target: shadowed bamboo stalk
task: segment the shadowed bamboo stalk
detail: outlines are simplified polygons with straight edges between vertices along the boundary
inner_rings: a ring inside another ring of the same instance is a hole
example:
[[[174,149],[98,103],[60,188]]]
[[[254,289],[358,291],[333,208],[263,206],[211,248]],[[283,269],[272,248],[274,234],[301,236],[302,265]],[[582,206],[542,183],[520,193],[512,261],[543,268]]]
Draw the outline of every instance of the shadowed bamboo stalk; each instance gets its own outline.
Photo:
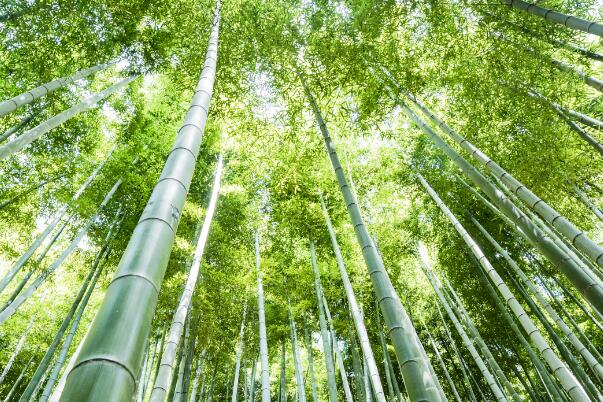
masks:
[[[56,115],[36,126],[26,131],[15,139],[0,147],[0,161],[21,150],[31,143],[58,126],[77,115],[94,107],[99,102],[130,83],[136,79],[139,75],[135,75],[126,78],[98,93],[88,98],[82,102]]]
[[[0,102],[0,117],[8,114],[23,106],[31,103],[35,100],[45,96],[71,83],[105,69],[116,62],[103,63],[77,72],[71,76],[66,77],[62,77],[41,85],[5,101]]]
[[[292,350],[294,361],[296,382],[297,386],[297,398],[298,402],[306,402],[305,387],[303,377],[303,368],[301,362],[301,358],[297,341],[297,333],[296,326],[290,306],[289,307],[289,313],[290,325]],[[233,402],[237,402],[234,399]]]
[[[423,245],[421,243],[418,248],[420,259],[423,265],[425,275],[429,281],[437,296],[441,304],[444,308],[461,338],[465,346],[470,353],[477,366],[484,377],[494,396],[497,401],[508,401],[496,381],[494,377],[477,351],[473,343],[457,318],[444,295],[439,281],[435,275],[428,260],[427,253]]]
[[[400,106],[419,128],[432,139],[437,147],[444,151],[447,155],[496,205],[528,238],[533,245],[562,272],[571,280],[574,285],[598,311],[603,311],[603,285],[593,272],[578,264],[560,248],[541,230],[507,197],[480,172],[446,143],[411,110],[401,101]],[[581,240],[586,237],[580,236]]]
[[[12,354],[0,375],[0,385],[3,383],[5,378],[13,364],[17,356],[24,345],[28,334],[31,329],[35,319],[34,315],[30,320],[28,325],[20,338],[15,347]]]
[[[320,279],[320,272],[317,266],[314,244],[313,239],[310,237],[310,254],[314,277],[314,285],[317,298],[317,306],[321,336],[323,347],[323,351],[325,358],[325,364],[327,376],[328,393],[330,402],[338,402],[336,383],[334,363],[332,358],[333,354],[325,315],[325,310],[322,301],[323,300],[322,287]]]
[[[110,400],[114,402],[130,401],[136,390],[136,381],[140,372],[162,281],[165,273],[181,214],[192,178],[204,132],[215,76],[218,51],[218,38],[220,14],[218,0],[203,70],[190,107],[157,183],[122,256],[114,278],[108,287],[104,299],[94,320],[89,334],[68,377],[61,399],[63,401],[85,402]]]
[[[245,322],[247,307],[247,300],[245,300],[243,308],[243,314],[240,327],[239,338],[237,346],[236,355],[235,371],[234,376],[232,391],[232,402],[237,402],[238,388],[239,382],[239,378],[241,363],[241,359],[243,351],[244,336]]]
[[[534,324],[521,305],[490,263],[477,244],[453,214],[421,175],[417,175],[422,185],[441,210],[452,223],[457,232],[458,232],[477,259],[480,265],[493,282],[511,310],[516,316],[524,329],[554,374],[570,397],[575,401],[582,401],[586,402],[590,400],[582,386],[550,346],[539,330]]]
[[[484,236],[505,260],[515,273],[534,295],[538,301],[545,309],[550,316],[570,342],[582,356],[588,365],[599,378],[603,380],[603,367],[571,330],[548,302],[537,287],[525,274],[509,254],[484,228],[472,215],[471,220]]]
[[[306,346],[309,370],[312,389],[313,402],[318,402],[318,398],[316,382],[314,368],[314,362],[313,349],[309,332],[308,333],[307,323],[304,318],[304,338]],[[253,402],[253,399],[250,401]]]
[[[122,183],[123,181],[120,177],[106,195],[94,214],[86,220],[86,221],[76,234],[69,245],[63,251],[55,261],[39,275],[30,286],[29,286],[14,299],[9,306],[0,313],[0,324],[2,324],[16,312],[20,306],[28,300],[31,296],[44,282],[77,248],[81,241],[95,222],[100,213],[109,202]]]

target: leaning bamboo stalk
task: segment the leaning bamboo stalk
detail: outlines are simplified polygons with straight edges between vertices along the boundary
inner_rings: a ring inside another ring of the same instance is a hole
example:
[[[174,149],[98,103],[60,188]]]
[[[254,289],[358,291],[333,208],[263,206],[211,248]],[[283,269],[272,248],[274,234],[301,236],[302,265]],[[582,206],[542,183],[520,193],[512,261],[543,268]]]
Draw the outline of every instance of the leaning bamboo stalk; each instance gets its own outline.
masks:
[[[375,395],[375,399],[379,402],[385,402],[385,397],[379,374],[364,321],[350,280],[347,271],[341,252],[322,194],[319,194],[320,201],[323,214],[331,240],[334,251],[351,313],[363,354],[368,366],[370,379]]]
[[[419,246],[419,254],[424,270],[425,274],[441,304],[444,308],[461,338],[466,348],[470,353],[477,366],[484,377],[494,396],[497,401],[508,401],[504,394],[498,385],[493,375],[488,368],[456,316],[449,305],[447,300],[444,296],[439,281],[433,272],[424,248]]]
[[[549,345],[547,341],[529,317],[526,312],[483,253],[480,248],[454,215],[443,202],[436,193],[420,174],[418,176],[419,180],[425,189],[441,210],[452,223],[457,232],[458,232],[477,259],[480,265],[486,273],[491,279],[511,310],[516,316],[524,329],[552,371],[572,400],[585,402],[590,400],[582,386],[572,373]]]
[[[116,62],[108,62],[110,63],[101,64],[79,71],[72,75],[67,77],[62,77],[41,85],[5,101],[0,102],[0,117],[8,114],[23,106],[31,103],[35,100],[45,96],[69,84],[102,70],[115,63]]]
[[[603,37],[603,24],[586,20],[581,18],[559,12],[520,0],[501,0],[502,3],[536,16],[540,17],[547,21],[563,25],[572,29],[581,31]]]
[[[54,271],[76,250],[79,244],[98,217],[100,213],[109,202],[123,181],[120,177],[106,195],[94,214],[90,217],[86,221],[76,234],[69,245],[63,251],[56,260],[37,277],[31,285],[27,287],[24,291],[15,298],[7,308],[0,313],[0,324],[2,324],[16,312],[22,304],[26,302],[31,296]]]
[[[110,158],[115,149],[115,145],[108,153],[104,159],[93,171],[86,179],[78,189],[72,196],[69,204],[61,206],[58,211],[54,214],[54,217],[50,224],[48,224],[41,234],[37,236],[33,243],[29,247],[14,264],[9,271],[0,281],[0,293],[4,290],[11,281],[29,260],[49,235],[59,223],[67,211],[70,204],[74,203],[90,185],[100,172]],[[52,245],[55,239],[50,242]]]
[[[405,385],[411,401],[427,400],[434,401],[440,401],[441,397],[436,380],[430,371],[427,357],[423,353],[418,336],[415,329],[404,308],[392,284],[381,258],[375,248],[365,225],[355,197],[351,190],[340,163],[333,142],[316,101],[303,77],[299,75],[305,93],[314,113],[319,128],[323,136],[328,154],[357,237],[377,298],[401,367]]]
[[[400,102],[402,109],[413,121],[419,127],[432,139],[437,147],[444,151],[449,158],[477,185],[479,186],[504,214],[512,220],[530,240],[530,242],[562,272],[569,278],[576,287],[593,305],[599,311],[603,311],[603,284],[593,273],[577,264],[533,223],[524,213],[481,173],[444,141],[411,110],[404,104]]]
[[[532,281],[525,274],[509,254],[486,230],[472,215],[471,220],[484,236],[505,260],[515,273],[534,295],[538,301],[561,330],[563,333],[584,359],[593,372],[601,379],[603,379],[603,367],[571,330],[548,302]]]
[[[334,363],[332,358],[333,354],[327,324],[324,305],[322,302],[323,298],[322,287],[320,280],[320,272],[317,265],[313,239],[310,237],[310,254],[314,277],[314,285],[317,298],[317,306],[321,336],[323,347],[327,377],[328,393],[330,402],[338,402],[338,397],[336,383]]]
[[[17,343],[14,349],[12,354],[0,375],[0,385],[3,383],[5,378],[13,364],[17,356],[21,350],[25,343],[25,341],[31,329],[35,319],[34,315],[30,320],[28,325],[20,338]]]
[[[411,101],[415,103],[424,114],[429,117],[434,124],[440,128],[467,152],[487,169],[525,203],[547,222],[570,240],[572,244],[587,255],[603,268],[603,248],[589,238],[587,234],[579,229],[571,222],[539,197],[535,195],[532,191],[480,150],[450,127],[414,96],[400,87],[389,73],[384,69],[391,82],[407,96]]]
[[[56,115],[36,126],[26,131],[15,139],[0,147],[0,160],[6,159],[13,154],[21,150],[28,145],[53,129],[75,116],[94,107],[99,102],[112,94],[136,79],[139,75],[134,75],[126,78],[98,93],[88,98],[82,102]]]

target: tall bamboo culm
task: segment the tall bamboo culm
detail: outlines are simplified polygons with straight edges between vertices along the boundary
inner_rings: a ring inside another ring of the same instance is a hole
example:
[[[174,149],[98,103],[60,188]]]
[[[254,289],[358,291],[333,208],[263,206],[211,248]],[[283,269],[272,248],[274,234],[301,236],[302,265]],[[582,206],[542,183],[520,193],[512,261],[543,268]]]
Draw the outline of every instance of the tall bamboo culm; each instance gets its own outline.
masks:
[[[215,76],[218,51],[218,38],[220,14],[218,0],[203,70],[190,107],[158,181],[127,246],[116,272],[75,363],[67,378],[61,401],[87,402],[96,401],[130,401],[135,392],[149,335],[160,288],[172,248],[180,216],[192,178],[205,127]]]

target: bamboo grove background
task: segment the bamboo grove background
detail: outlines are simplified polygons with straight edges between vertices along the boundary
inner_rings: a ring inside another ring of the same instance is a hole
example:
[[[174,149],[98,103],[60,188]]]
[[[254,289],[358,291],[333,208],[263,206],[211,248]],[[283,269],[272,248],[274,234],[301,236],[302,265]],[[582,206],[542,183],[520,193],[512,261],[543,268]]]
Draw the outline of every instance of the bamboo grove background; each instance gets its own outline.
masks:
[[[533,4],[519,0],[481,1],[257,0],[189,1],[7,1],[0,5],[0,305],[0,399],[18,401],[273,401],[590,401],[603,400],[603,204],[603,7],[599,1],[546,1]]]

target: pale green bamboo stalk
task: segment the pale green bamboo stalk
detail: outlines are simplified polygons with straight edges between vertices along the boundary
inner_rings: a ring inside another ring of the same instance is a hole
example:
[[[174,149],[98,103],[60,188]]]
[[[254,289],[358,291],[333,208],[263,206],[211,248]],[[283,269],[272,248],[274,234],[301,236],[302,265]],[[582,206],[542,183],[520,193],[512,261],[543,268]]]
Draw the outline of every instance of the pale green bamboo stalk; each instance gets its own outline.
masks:
[[[463,402],[447,368],[429,331],[425,325],[423,325],[428,335],[429,340],[433,350],[436,355],[438,363],[439,363],[442,370],[443,371],[452,392],[457,402]]]
[[[107,289],[105,297],[95,318],[89,335],[68,378],[61,400],[77,402],[108,401],[114,402],[129,401],[136,390],[136,379],[141,369],[144,349],[150,334],[153,315],[174,240],[180,216],[192,178],[203,135],[212,92],[217,60],[219,13],[219,2],[217,2],[204,68],[183,125],[177,137],[160,176],[122,257],[113,280]]]
[[[528,288],[549,315],[574,347],[580,354],[594,373],[601,379],[603,379],[603,367],[572,331],[557,313],[538,289],[536,285],[529,279],[509,254],[484,228],[472,215],[471,220],[484,236],[504,259],[513,271]]]
[[[442,211],[451,222],[456,230],[461,236],[467,245],[480,263],[480,265],[492,280],[510,308],[516,316],[524,329],[550,368],[562,385],[564,389],[574,401],[589,401],[589,398],[582,386],[550,346],[528,315],[483,253],[479,247],[457,219],[422,176],[418,175],[420,182]]]
[[[44,356],[42,360],[39,364],[27,387],[20,398],[20,402],[26,402],[33,398],[37,390],[43,383],[42,377],[51,374],[49,385],[44,391],[41,400],[46,402],[58,375],[61,367],[67,355],[68,347],[65,347],[65,343],[70,343],[77,326],[93,290],[104,266],[101,262],[106,255],[109,249],[108,244],[121,217],[121,206],[103,241],[103,247],[99,250],[88,274],[73,302],[69,311],[62,321],[61,325]],[[72,319],[73,323],[59,353],[58,361],[50,371],[48,369],[52,359]]]
[[[56,115],[36,126],[26,131],[16,138],[4,145],[0,147],[0,160],[6,159],[13,154],[21,150],[31,143],[50,131],[77,115],[94,107],[97,103],[106,98],[136,79],[139,75],[135,75],[126,78],[98,93],[88,98],[82,102]]]
[[[314,364],[313,349],[305,318],[304,319],[304,337],[306,345],[307,350],[308,362],[308,369],[310,373],[310,377],[312,389],[313,402],[318,402],[318,396],[315,375],[314,368]]]
[[[199,381],[202,374],[203,369],[203,365],[206,352],[206,349],[203,349],[196,368],[195,374],[192,385],[191,391],[188,402],[196,402],[197,390],[199,385]]]
[[[79,71],[72,75],[67,77],[62,77],[41,85],[5,101],[0,102],[0,117],[4,116],[14,111],[23,106],[31,103],[35,100],[45,96],[69,84],[105,69],[116,62],[108,62],[110,63],[101,64]]]
[[[297,388],[298,402],[306,402],[305,386],[303,378],[303,369],[297,341],[296,325],[292,313],[290,306],[289,307],[289,312],[290,326],[291,336],[292,350],[294,361],[295,369],[295,373]],[[231,401],[236,402],[236,400]]]
[[[536,195],[524,185],[484,153],[447,125],[414,96],[406,91],[402,90],[409,99],[414,102],[425,115],[436,125],[473,157],[515,194],[519,198],[553,227],[561,232],[578,249],[583,252],[603,268],[603,248],[589,238],[586,233],[578,229],[575,225]],[[391,81],[401,89],[390,74],[384,69]],[[420,126],[419,121],[413,118]]]
[[[5,378],[13,364],[17,356],[21,350],[25,343],[25,341],[32,327],[35,320],[35,315],[30,320],[28,325],[22,335],[19,339],[12,354],[0,375],[0,385],[3,383]]]
[[[420,259],[423,265],[425,275],[429,281],[437,296],[441,304],[444,308],[461,338],[466,348],[470,353],[478,368],[482,374],[497,401],[506,402],[507,399],[497,383],[494,377],[477,351],[473,343],[457,318],[444,295],[440,283],[432,269],[429,262],[426,250],[422,244],[418,247]]]
[[[103,246],[104,250],[99,253],[100,257],[105,259],[103,263],[97,264],[99,266],[90,283],[83,298],[78,307],[78,310],[67,334],[64,340],[56,362],[53,367],[39,402],[46,402],[49,398],[53,388],[59,376],[60,371],[67,357],[68,352],[84,312],[92,293],[101,274],[111,251],[109,247]],[[109,242],[109,239],[104,240]]]
[[[4,402],[8,402],[12,400],[12,397],[17,389],[26,373],[32,362],[34,357],[32,356],[25,366],[24,367],[15,381],[12,386],[4,400]]]
[[[320,273],[317,266],[313,239],[310,237],[310,254],[314,277],[314,285],[317,298],[317,307],[323,348],[323,352],[325,357],[325,364],[327,376],[328,393],[330,402],[337,402],[338,398],[336,384],[334,363],[332,358],[333,354],[331,347],[331,343],[329,339],[329,333],[327,327],[327,322],[325,316],[325,310],[322,301],[323,300],[322,287],[320,280]]]
[[[38,184],[32,186],[10,198],[0,203],[0,210],[12,204],[16,201],[29,194],[43,187],[47,184],[57,180],[62,176],[58,176],[54,178],[49,180],[44,180]]]
[[[59,223],[67,211],[68,207],[76,201],[90,185],[100,172],[110,158],[115,149],[115,145],[109,152],[105,158],[92,172],[73,195],[69,203],[60,207],[50,224],[48,224],[44,230],[34,241],[26,251],[15,263],[4,277],[0,281],[0,293],[5,290],[5,289],[10,282],[29,260],[49,235]],[[50,243],[51,245],[56,240],[56,236]]]
[[[358,240],[375,292],[399,362],[407,391],[411,401],[429,400],[433,402],[441,400],[440,391],[437,387],[437,383],[430,371],[427,357],[423,354],[417,334],[390,280],[383,263],[373,244],[360,212],[357,201],[349,186],[338,158],[335,147],[317,104],[303,77],[299,75],[307,97],[310,103],[318,125],[325,141],[326,148]]]
[[[99,206],[97,210],[84,224],[79,230],[69,245],[54,262],[39,275],[30,286],[26,288],[23,292],[12,301],[10,305],[0,313],[0,324],[2,324],[16,312],[20,306],[28,300],[31,296],[54,271],[73,253],[90,228],[94,224],[100,213],[108,203],[122,183],[122,179],[120,177],[107,194]]]
[[[141,374],[138,382],[136,396],[136,402],[142,402],[143,400],[144,387],[143,384],[146,377],[146,373],[149,368],[150,350],[150,344],[145,354],[144,362],[142,368]]]
[[[323,292],[321,292],[322,296],[322,301],[324,305],[324,308],[330,330],[330,334],[332,342],[332,347],[334,351],[336,363],[337,363],[341,378],[345,397],[347,402],[353,402],[353,398],[347,375],[344,364],[343,359],[335,332],[333,326],[332,318],[329,311],[328,304]]]
[[[240,328],[239,338],[237,346],[236,355],[235,370],[232,391],[232,402],[237,402],[238,389],[239,381],[239,376],[241,364],[242,348],[244,340],[244,334],[245,322],[247,307],[247,300],[245,300],[243,308],[243,315]]]
[[[574,185],[573,186],[574,191],[576,194],[584,204],[586,206],[592,211],[599,220],[603,222],[603,213],[599,207],[592,202],[589,198],[578,186]]]
[[[595,77],[589,75],[571,66],[556,60],[552,60],[552,64],[557,68],[562,71],[570,73],[575,75],[582,79],[585,84],[595,89],[600,92],[603,92],[603,81]]]
[[[249,395],[250,393],[250,399],[249,397],[250,402],[255,402],[256,379],[257,358],[253,360],[253,363],[251,377],[251,381],[250,390]]]
[[[31,115],[26,117],[16,124],[12,126],[3,133],[0,136],[0,142],[4,141],[5,140],[26,125],[33,119],[34,115],[33,114]]]
[[[370,343],[364,321],[350,280],[347,271],[335,233],[322,194],[319,193],[319,197],[323,214],[331,240],[334,252],[346,294],[347,299],[364,358],[367,362],[371,382],[375,395],[375,399],[379,402],[385,402],[385,397],[378,370]]]
[[[603,24],[590,21],[577,17],[565,14],[520,0],[501,0],[502,3],[525,12],[542,18],[547,21],[554,23],[563,25],[569,28],[581,31],[603,37]]]
[[[541,252],[562,272],[569,278],[576,287],[599,311],[603,311],[603,285],[593,273],[576,264],[563,250],[558,247],[520,210],[499,190],[471,165],[446,143],[413,112],[401,102],[402,109],[434,142],[438,148],[442,149],[453,162],[477,185],[484,191],[500,210],[512,220]]]
[[[259,235],[256,231],[255,238],[255,254],[257,277],[257,287],[258,309],[260,358],[261,364],[261,402],[270,402],[270,380],[269,371],[268,350],[264,301],[264,295],[261,272]]]
[[[286,377],[286,361],[285,346],[284,342],[281,342],[281,355],[280,370],[279,387],[278,402],[287,402]]]
[[[212,191],[206,213],[196,246],[192,261],[183,292],[180,298],[178,306],[173,316],[165,349],[150,397],[150,401],[155,402],[163,402],[172,379],[174,369],[173,365],[177,347],[180,343],[183,327],[187,316],[190,312],[192,300],[199,277],[201,262],[215,211],[220,189],[223,166],[223,160],[221,155],[218,159],[215,171]]]
[[[458,360],[465,386],[469,395],[469,399],[473,402],[477,402],[470,380],[462,360],[463,359],[451,335],[451,332],[445,320],[440,308],[439,304],[436,303],[436,305],[440,319],[441,319],[444,329],[444,334],[446,335],[447,339],[450,344],[453,351]],[[448,348],[447,347],[445,342],[443,342],[445,348],[450,356],[451,361],[453,361],[453,357]]]
[[[482,352],[495,374],[495,377],[515,402],[521,402],[522,398],[518,394],[499,365],[489,348],[485,343],[475,324],[469,315],[461,300],[445,277],[444,276],[443,280],[453,298],[449,303],[452,308],[460,319],[464,322],[475,340],[479,348]]]

